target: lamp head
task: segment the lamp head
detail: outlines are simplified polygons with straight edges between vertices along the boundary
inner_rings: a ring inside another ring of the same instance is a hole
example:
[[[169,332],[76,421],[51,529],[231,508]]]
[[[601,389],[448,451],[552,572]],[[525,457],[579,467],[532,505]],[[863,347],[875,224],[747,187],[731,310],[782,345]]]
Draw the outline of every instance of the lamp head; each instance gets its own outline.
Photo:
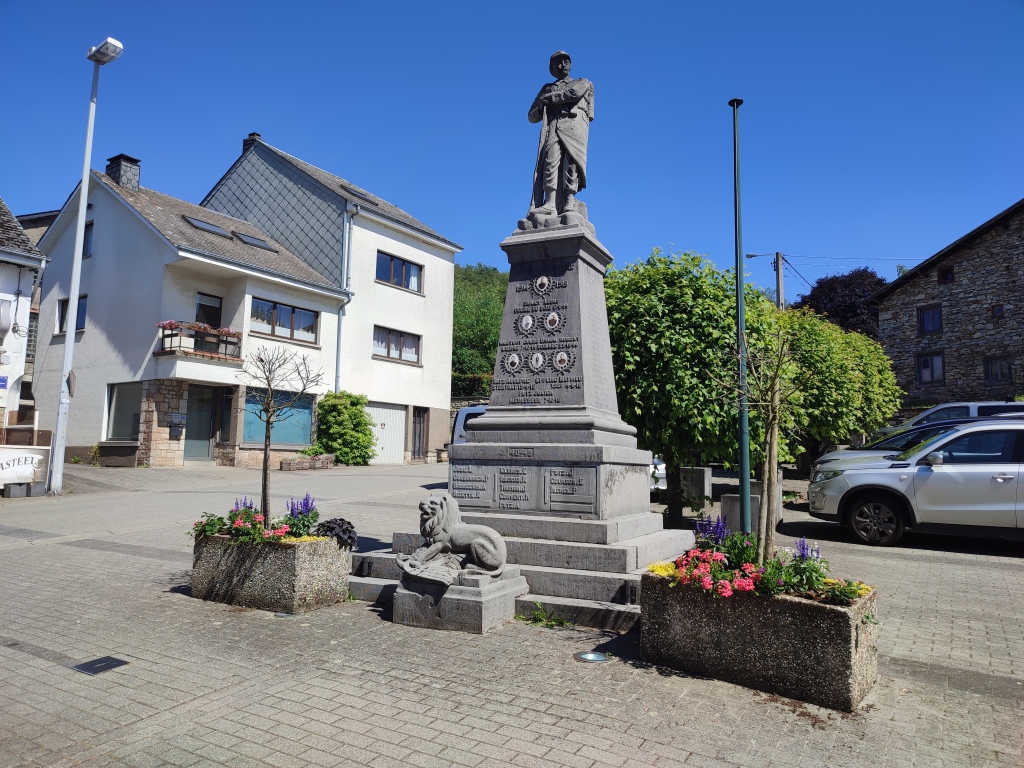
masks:
[[[88,59],[101,65],[111,62],[120,56],[123,51],[123,45],[117,40],[109,36],[97,47],[90,48],[87,55]]]

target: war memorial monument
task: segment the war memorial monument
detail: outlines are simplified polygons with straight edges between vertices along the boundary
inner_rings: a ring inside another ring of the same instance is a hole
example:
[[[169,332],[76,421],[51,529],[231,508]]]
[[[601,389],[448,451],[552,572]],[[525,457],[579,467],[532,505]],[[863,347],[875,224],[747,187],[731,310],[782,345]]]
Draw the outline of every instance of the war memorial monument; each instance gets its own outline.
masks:
[[[594,85],[588,80],[570,78],[571,58],[562,50],[552,55],[549,68],[555,80],[542,87],[529,110],[529,120],[541,126],[530,208],[513,233],[500,243],[510,262],[510,276],[488,411],[467,424],[467,443],[449,446],[449,494],[421,503],[421,533],[393,535],[393,552],[355,556],[356,595],[372,597],[394,590],[394,620],[398,623],[481,632],[512,619],[517,601],[521,612],[532,613],[538,601],[547,613],[586,626],[627,629],[639,618],[640,574],[650,562],[676,556],[693,544],[692,532],[663,530],[662,516],[649,511],[650,452],[637,449],[636,431],[618,413],[603,281],[613,257],[598,239],[579,194],[587,185],[587,145],[594,108]]]

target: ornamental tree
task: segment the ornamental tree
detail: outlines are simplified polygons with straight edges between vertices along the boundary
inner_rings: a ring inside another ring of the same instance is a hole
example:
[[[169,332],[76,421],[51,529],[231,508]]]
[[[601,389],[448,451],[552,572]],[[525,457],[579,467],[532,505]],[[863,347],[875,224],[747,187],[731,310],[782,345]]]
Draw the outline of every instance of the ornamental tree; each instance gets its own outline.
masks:
[[[314,371],[309,356],[277,346],[273,347],[261,347],[247,356],[239,375],[246,387],[245,400],[247,409],[265,424],[264,449],[262,466],[261,507],[265,525],[270,521],[269,471],[271,432],[274,424],[285,421],[295,416],[295,406],[310,396],[313,389],[323,384],[324,379],[323,370]]]
[[[878,314],[877,306],[868,299],[888,283],[871,268],[861,267],[844,274],[831,275],[817,279],[807,294],[802,295],[792,307],[810,309],[846,330],[862,333],[872,339],[879,339]]]
[[[325,393],[317,405],[317,425],[315,449],[317,453],[333,453],[337,462],[350,465],[366,465],[376,455],[374,435],[372,429],[373,420],[366,408],[368,401],[367,396],[341,391]]]

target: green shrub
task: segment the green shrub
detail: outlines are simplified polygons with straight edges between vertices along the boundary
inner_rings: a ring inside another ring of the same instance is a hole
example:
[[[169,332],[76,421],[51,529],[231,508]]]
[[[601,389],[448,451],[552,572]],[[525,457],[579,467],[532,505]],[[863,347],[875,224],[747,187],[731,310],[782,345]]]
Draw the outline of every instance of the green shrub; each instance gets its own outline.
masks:
[[[452,397],[489,397],[491,390],[492,374],[466,374],[452,373]]]
[[[329,392],[317,404],[317,426],[315,448],[318,454],[334,454],[336,463],[355,465],[366,465],[375,455],[372,421],[366,407],[369,399],[365,396],[343,391],[337,393]]]

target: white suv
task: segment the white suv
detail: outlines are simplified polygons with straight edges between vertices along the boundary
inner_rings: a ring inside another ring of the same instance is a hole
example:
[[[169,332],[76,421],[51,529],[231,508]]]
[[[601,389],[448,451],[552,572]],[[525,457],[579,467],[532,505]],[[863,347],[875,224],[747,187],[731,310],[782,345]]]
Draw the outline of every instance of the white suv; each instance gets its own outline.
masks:
[[[896,543],[907,528],[922,531],[969,534],[988,533],[1017,538],[1024,534],[1024,490],[1018,490],[1024,441],[1024,424],[993,420],[952,426],[897,455],[836,460],[813,472],[809,492],[810,514],[816,518],[838,522],[849,528],[859,543],[884,546]]]

